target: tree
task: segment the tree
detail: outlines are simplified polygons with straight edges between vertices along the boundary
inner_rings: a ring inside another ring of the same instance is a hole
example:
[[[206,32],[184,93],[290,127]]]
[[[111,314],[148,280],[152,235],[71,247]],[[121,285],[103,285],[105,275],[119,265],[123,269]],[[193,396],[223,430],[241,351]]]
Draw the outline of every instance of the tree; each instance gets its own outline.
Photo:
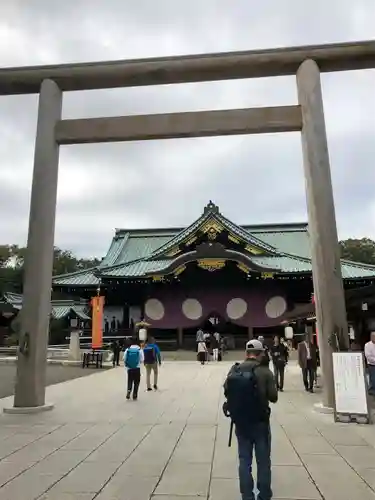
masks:
[[[24,247],[19,247],[16,245],[0,245],[0,292],[11,291],[22,293],[22,289],[24,265],[27,249]],[[82,270],[99,265],[100,259],[79,259],[70,250],[65,250],[55,247],[54,252],[53,275],[67,274]]]
[[[8,245],[0,245],[0,267],[2,267],[6,265],[10,258],[11,253],[10,252],[10,246]]]
[[[348,260],[361,263],[370,264],[375,264],[375,241],[368,238],[356,239],[351,238],[339,242],[340,247],[341,251],[341,257]]]

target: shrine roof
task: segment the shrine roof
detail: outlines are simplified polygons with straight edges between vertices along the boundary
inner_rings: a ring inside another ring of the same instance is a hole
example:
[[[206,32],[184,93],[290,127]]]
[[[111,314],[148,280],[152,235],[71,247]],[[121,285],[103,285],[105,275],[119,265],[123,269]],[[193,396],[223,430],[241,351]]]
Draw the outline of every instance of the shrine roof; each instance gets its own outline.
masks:
[[[58,320],[63,318],[69,315],[73,311],[80,319],[85,320],[91,320],[87,313],[89,308],[87,303],[82,302],[78,302],[74,300],[51,300],[51,314],[54,319]],[[0,299],[0,303],[4,303],[8,304],[13,307],[14,310],[21,310],[23,302],[23,295],[11,292],[6,292],[2,294]]]
[[[56,276],[53,280],[54,286],[81,286],[94,287],[100,283],[100,277],[132,278],[160,272],[171,264],[171,260],[167,253],[193,235],[209,221],[220,224],[235,237],[262,250],[262,254],[249,256],[253,264],[260,267],[282,273],[311,273],[311,258],[309,236],[307,223],[290,223],[243,225],[237,225],[221,214],[218,208],[211,202],[206,206],[202,215],[188,227],[137,229],[116,229],[109,250],[97,268],[89,269],[66,275]],[[347,261],[342,261],[342,274],[344,279],[350,279],[375,277],[375,266]]]

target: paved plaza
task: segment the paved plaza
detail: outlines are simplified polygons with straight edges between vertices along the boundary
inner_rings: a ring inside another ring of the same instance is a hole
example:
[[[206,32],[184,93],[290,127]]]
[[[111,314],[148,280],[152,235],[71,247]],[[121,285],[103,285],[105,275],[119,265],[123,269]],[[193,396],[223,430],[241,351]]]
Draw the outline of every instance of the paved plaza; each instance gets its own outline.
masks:
[[[225,362],[203,366],[193,362],[181,362],[166,362],[161,369],[160,391],[148,393],[143,389],[137,402],[125,401],[124,368],[118,368],[52,386],[47,389],[47,401],[56,404],[54,411],[36,415],[0,415],[0,500],[150,500],[169,500],[206,498],[212,500],[239,500],[235,438],[232,447],[228,448],[229,421],[221,413],[222,383],[231,363]],[[274,409],[272,419],[273,445],[273,486],[275,499],[375,500],[375,427],[332,423],[332,416],[312,412],[312,406],[320,397],[302,391],[298,368],[292,363],[286,374],[286,389]],[[0,408],[10,406],[12,397],[0,400]]]
[[[51,385],[82,377],[91,375],[94,369],[83,369],[79,366],[64,366],[56,364],[52,365],[47,365],[46,382],[47,385]],[[14,394],[14,390],[17,367],[15,363],[2,363],[0,357],[0,399],[13,394]]]

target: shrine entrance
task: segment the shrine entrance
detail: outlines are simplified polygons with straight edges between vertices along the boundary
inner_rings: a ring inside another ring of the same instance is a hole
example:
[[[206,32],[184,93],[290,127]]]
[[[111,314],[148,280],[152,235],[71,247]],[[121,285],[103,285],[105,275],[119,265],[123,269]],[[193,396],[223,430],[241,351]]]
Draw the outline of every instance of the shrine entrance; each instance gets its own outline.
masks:
[[[196,349],[196,334],[198,329],[202,329],[205,333],[209,333],[212,335],[217,332],[225,339],[225,344],[228,349],[243,349],[248,339],[248,328],[237,324],[232,321],[228,320],[222,314],[215,312],[211,312],[197,327],[191,328],[184,328],[182,331],[183,336],[182,347],[186,349]]]
[[[14,404],[16,408],[39,407],[45,409],[46,346],[48,339],[59,156],[59,145],[211,136],[302,131],[303,158],[311,242],[314,286],[316,301],[323,369],[326,378],[324,404],[333,408],[334,400],[332,350],[329,339],[332,332],[337,331],[343,345],[347,344],[347,324],[341,272],[320,76],[320,71],[342,71],[375,67],[375,43],[366,42],[214,54],[170,57],[155,59],[33,67],[7,68],[0,70],[0,95],[39,93],[39,103],[26,264],[24,283],[24,296],[20,341],[23,348],[19,355]],[[61,116],[63,91],[95,89],[280,76],[297,75],[298,103],[286,106],[176,113],[169,114],[64,120]]]

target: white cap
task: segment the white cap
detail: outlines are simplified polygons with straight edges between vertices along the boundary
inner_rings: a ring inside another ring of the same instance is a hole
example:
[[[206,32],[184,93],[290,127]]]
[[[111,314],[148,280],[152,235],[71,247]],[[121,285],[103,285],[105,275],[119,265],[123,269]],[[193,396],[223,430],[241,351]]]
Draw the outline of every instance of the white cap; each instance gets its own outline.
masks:
[[[246,343],[246,350],[249,351],[253,351],[251,350],[258,351],[263,351],[264,349],[262,342],[256,339],[252,339],[254,340],[251,340]]]

